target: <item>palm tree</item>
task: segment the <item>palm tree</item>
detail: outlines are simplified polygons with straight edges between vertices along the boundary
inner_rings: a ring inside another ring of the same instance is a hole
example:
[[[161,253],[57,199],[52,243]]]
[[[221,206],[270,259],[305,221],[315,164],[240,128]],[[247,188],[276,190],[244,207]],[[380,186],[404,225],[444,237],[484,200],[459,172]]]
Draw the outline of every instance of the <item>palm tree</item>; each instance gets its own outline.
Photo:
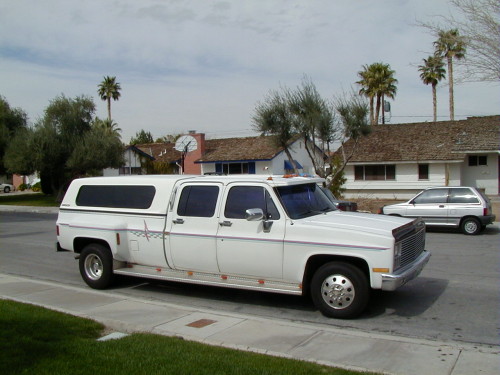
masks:
[[[442,58],[446,58],[448,67],[449,95],[450,120],[454,121],[454,106],[453,73],[453,58],[460,59],[464,58],[466,50],[465,45],[465,41],[463,37],[459,35],[458,29],[453,29],[448,31],[440,30],[438,32],[438,39],[434,43],[436,55]]]
[[[437,102],[436,87],[439,82],[446,77],[446,72],[444,68],[444,64],[442,60],[439,56],[429,56],[428,59],[423,59],[424,64],[419,66],[420,76],[424,84],[429,85],[430,83],[432,87],[433,103],[433,121],[436,122],[437,120]]]
[[[372,68],[373,63],[371,66],[365,65],[363,67],[363,71],[358,72],[358,75],[362,80],[355,82],[363,87],[359,90],[359,94],[365,96],[369,98],[369,108],[370,124],[374,125],[375,121],[374,120],[374,100],[376,93],[374,89],[375,73]]]
[[[106,76],[103,80],[98,87],[98,94],[100,95],[101,99],[107,101],[108,115],[108,121],[111,121],[111,99],[118,100],[121,95],[120,92],[121,88],[119,83],[116,81],[116,77],[112,77]]]
[[[386,96],[392,99],[396,96],[397,89],[396,85],[398,81],[394,77],[395,71],[391,69],[389,64],[379,63],[374,63],[368,66],[364,64],[363,71],[358,72],[358,76],[362,79],[356,83],[361,85],[362,87],[359,92],[360,95],[363,95],[368,97],[370,101],[370,123],[373,125],[378,124],[378,120],[381,106],[383,101]],[[374,101],[376,97],[375,111],[374,108]]]

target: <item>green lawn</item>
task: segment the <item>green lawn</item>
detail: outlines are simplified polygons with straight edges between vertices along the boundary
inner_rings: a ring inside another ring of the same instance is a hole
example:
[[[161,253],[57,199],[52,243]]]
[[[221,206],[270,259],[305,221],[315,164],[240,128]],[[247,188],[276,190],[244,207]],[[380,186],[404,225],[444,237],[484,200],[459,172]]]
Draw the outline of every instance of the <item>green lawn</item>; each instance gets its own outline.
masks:
[[[27,194],[18,194],[7,193],[3,194],[0,194],[0,205],[7,205],[30,206],[56,207],[61,204],[55,201],[55,197],[50,195],[46,195],[41,193]]]
[[[104,327],[99,323],[38,307],[0,299],[0,375],[15,374],[97,374],[101,375],[112,374],[170,374],[175,375],[214,374],[266,374],[273,375],[286,374],[301,375],[327,374],[344,375],[362,373],[317,365],[311,363],[268,356],[206,345],[181,339],[149,334],[133,334],[122,339],[99,342],[95,340],[102,335]]]

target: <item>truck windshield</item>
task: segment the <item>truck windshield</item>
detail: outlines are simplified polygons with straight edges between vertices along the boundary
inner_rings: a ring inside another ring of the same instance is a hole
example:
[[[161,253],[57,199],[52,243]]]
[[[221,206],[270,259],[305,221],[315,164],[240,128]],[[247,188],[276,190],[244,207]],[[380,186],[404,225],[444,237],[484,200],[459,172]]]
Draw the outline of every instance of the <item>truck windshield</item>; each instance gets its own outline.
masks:
[[[280,198],[282,203],[290,218],[294,219],[298,219],[325,213],[336,209],[334,205],[321,190],[317,184],[312,183],[310,184],[304,184],[278,187],[275,189],[277,194]]]

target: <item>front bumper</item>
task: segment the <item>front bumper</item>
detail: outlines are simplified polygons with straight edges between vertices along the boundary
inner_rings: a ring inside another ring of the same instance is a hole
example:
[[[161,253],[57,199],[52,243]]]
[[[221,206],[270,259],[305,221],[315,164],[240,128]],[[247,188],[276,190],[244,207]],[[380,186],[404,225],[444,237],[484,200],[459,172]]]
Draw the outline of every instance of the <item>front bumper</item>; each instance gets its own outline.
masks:
[[[382,274],[382,284],[381,289],[387,291],[393,291],[398,288],[405,284],[409,281],[417,277],[420,273],[429,260],[431,255],[430,251],[424,251],[415,261],[403,268],[392,274]]]

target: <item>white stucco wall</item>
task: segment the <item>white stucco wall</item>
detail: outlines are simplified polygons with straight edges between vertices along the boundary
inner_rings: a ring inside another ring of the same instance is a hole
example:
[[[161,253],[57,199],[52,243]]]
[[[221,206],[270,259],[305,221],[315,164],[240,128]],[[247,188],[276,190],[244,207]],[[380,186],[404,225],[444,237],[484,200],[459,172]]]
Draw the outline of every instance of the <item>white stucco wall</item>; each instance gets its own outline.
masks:
[[[137,154],[133,152],[129,149],[127,149],[124,153],[124,157],[125,163],[124,167],[129,167],[133,168],[137,167],[141,167],[140,159],[139,158]],[[118,176],[119,174],[119,169],[114,169],[108,168],[103,170],[103,176]]]
[[[461,185],[461,163],[458,162],[450,163],[437,162],[439,163],[421,162],[429,165],[429,180],[418,180],[418,163],[392,163],[396,165],[396,179],[385,181],[381,180],[375,181],[360,180],[356,181],[354,178],[354,165],[347,165],[345,172],[345,176],[347,180],[344,186],[345,190],[344,197],[350,199],[362,198],[379,199],[408,199],[412,197],[420,191],[426,188],[436,186],[454,186]]]
[[[469,186],[474,186],[484,190],[487,195],[495,195],[499,194],[499,154],[487,154],[487,165],[483,166],[469,166],[467,161],[463,164],[461,169],[462,177],[462,185]]]

